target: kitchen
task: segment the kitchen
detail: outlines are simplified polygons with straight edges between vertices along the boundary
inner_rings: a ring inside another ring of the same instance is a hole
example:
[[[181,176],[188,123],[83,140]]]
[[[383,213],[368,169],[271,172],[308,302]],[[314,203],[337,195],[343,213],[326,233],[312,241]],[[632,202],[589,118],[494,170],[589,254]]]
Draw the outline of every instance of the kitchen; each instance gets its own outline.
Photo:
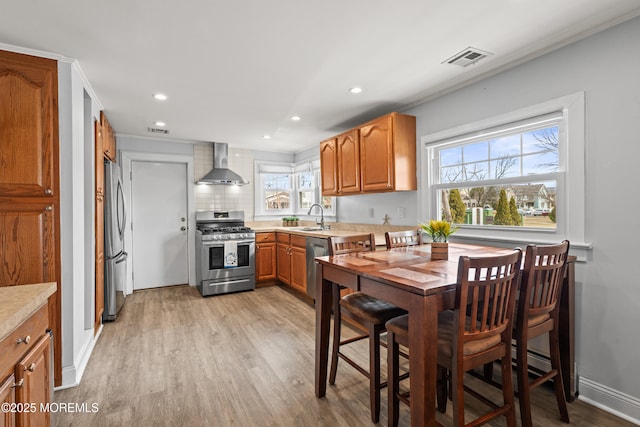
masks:
[[[640,37],[640,22],[635,18],[504,71],[401,111],[416,116],[418,146],[423,136],[581,91],[586,94],[584,127],[587,140],[585,155],[585,185],[590,190],[582,205],[586,213],[585,242],[593,242],[593,248],[578,249],[577,284],[577,353],[580,399],[635,420],[639,420],[639,378],[631,366],[635,350],[628,337],[633,337],[637,291],[627,265],[633,265],[634,241],[639,228],[636,215],[629,215],[628,224],[611,230],[609,207],[617,200],[626,200],[629,212],[638,211],[638,201],[622,193],[633,179],[634,159],[638,151],[633,124],[638,120],[637,58],[630,54],[635,51],[634,41]],[[91,230],[83,205],[85,187],[83,134],[73,127],[72,109],[91,92],[90,86],[82,87],[82,74],[72,63],[61,63],[60,68],[60,156],[66,167],[61,167],[61,216],[62,286],[63,307],[74,307],[63,312],[63,363],[66,386],[81,382],[83,370],[97,354],[90,354],[103,337],[94,341],[92,332],[82,325],[85,307],[75,301],[82,301],[91,272],[83,260],[90,259],[90,242],[85,242],[85,230]],[[229,167],[251,181],[243,187],[216,187],[201,189],[192,183],[212,166],[212,146],[203,143],[189,144],[117,134],[118,151],[153,160],[161,156],[190,158],[192,163],[190,223],[195,223],[196,209],[242,210],[248,219],[255,219],[255,160],[300,163],[317,156],[320,140],[309,142],[307,151],[286,154],[229,146]],[[428,199],[419,191],[337,197],[337,222],[380,225],[385,214],[391,216],[391,224],[412,227],[426,217]],[[404,208],[405,218],[400,218],[398,208]],[[303,219],[315,222],[315,215]],[[496,101],[487,106],[487,97]],[[344,125],[335,134],[352,126]],[[418,155],[418,170],[423,159]]]

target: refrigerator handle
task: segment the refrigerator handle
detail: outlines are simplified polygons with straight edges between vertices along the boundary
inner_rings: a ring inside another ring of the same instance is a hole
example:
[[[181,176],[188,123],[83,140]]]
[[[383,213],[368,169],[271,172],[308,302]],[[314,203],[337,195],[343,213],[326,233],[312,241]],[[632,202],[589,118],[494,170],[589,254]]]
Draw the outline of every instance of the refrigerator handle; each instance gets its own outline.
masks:
[[[121,181],[118,178],[117,191],[117,198],[121,201],[122,209],[122,221],[118,223],[119,229],[119,234],[124,241],[124,235],[126,224],[126,208],[123,190]],[[120,216],[120,212],[118,210],[117,215]],[[118,207],[120,204],[118,202]]]

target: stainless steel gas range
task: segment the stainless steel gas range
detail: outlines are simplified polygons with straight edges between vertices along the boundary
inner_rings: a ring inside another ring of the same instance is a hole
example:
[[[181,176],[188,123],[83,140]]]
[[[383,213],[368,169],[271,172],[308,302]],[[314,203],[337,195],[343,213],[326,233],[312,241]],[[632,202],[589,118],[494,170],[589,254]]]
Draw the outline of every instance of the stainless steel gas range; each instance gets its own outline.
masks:
[[[244,211],[197,211],[196,216],[196,274],[197,286],[203,296],[216,295],[255,289],[255,232],[244,225]]]

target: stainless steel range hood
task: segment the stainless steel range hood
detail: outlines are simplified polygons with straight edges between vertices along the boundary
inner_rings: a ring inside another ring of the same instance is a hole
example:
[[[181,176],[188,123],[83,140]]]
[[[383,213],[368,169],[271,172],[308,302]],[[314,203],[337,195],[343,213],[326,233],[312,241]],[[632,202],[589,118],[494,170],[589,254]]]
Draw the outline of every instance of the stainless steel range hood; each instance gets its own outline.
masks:
[[[225,143],[213,143],[213,169],[195,183],[199,184],[226,185],[241,185],[248,184],[249,182],[228,168],[228,145]]]

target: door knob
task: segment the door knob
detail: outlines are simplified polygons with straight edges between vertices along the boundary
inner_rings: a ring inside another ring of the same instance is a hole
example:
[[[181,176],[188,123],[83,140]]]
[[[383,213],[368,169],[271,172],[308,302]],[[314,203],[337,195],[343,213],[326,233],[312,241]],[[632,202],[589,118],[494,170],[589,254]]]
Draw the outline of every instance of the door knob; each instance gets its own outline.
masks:
[[[185,226],[183,226],[179,229],[182,231],[186,231],[187,229],[187,227]]]

